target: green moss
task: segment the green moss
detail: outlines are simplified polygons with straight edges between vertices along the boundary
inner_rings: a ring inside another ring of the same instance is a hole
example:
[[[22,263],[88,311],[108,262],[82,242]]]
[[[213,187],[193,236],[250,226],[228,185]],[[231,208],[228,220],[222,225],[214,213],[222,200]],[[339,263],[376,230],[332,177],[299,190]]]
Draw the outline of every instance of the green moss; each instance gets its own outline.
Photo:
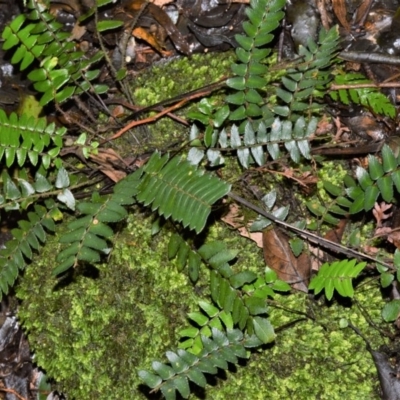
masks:
[[[326,192],[323,186],[325,181],[330,183],[336,186],[341,187],[343,186],[343,180],[347,173],[347,172],[339,162],[328,161],[324,161],[324,163],[319,167],[318,172],[318,177],[320,178],[317,183],[318,192],[322,200],[329,202],[333,201],[332,200],[331,196]]]
[[[150,223],[136,216],[129,218],[127,227],[116,239],[115,248],[108,263],[98,265],[98,276],[92,272],[89,277],[77,273],[69,284],[50,277],[55,255],[60,249],[56,240],[50,241],[39,259],[29,266],[17,289],[18,295],[23,301],[18,314],[29,333],[29,339],[39,364],[57,380],[70,397],[81,400],[101,399],[144,399],[144,395],[138,390],[137,370],[150,368],[152,360],[164,360],[164,352],[177,346],[176,332],[186,326],[186,313],[197,309],[197,296],[184,274],[176,273],[176,268],[166,258],[168,237],[162,236],[155,241],[150,234]],[[207,387],[205,399],[222,400],[239,396],[245,399],[281,399],[285,398],[308,399],[370,399],[377,398],[376,391],[377,382],[375,368],[362,340],[349,329],[339,329],[339,319],[346,318],[366,334],[376,348],[381,343],[378,333],[370,328],[357,307],[346,307],[334,303],[329,307],[311,300],[305,295],[297,293],[289,296],[278,296],[273,304],[306,313],[315,319],[300,322],[278,333],[275,345],[256,352],[246,361],[226,373],[226,379],[215,379],[213,385]],[[229,248],[239,248],[238,262],[233,269],[248,268],[260,274],[264,268],[261,251],[248,240],[241,238],[217,224],[209,232],[209,239],[225,240]],[[357,291],[357,301],[367,309],[373,321],[379,322],[382,299],[377,284],[370,284]],[[299,318],[297,314],[271,306],[271,317],[276,328]]]
[[[133,84],[133,91],[136,102],[140,105],[147,106],[185,93],[217,81],[227,74],[233,61],[233,52],[227,52],[225,53],[198,54],[191,57],[180,57],[162,62],[137,76]]]
[[[379,399],[378,390],[379,385],[375,367],[362,339],[349,328],[339,329],[340,318],[346,318],[365,334],[375,349],[383,343],[379,332],[371,328],[359,308],[344,306],[334,303],[327,308],[323,303],[317,303],[301,293],[288,296],[278,296],[275,300],[280,306],[306,313],[314,318],[301,321],[278,333],[275,345],[252,355],[244,368],[239,367],[236,373],[228,373],[227,382],[221,381],[213,388],[207,391],[207,400],[221,400],[230,398],[279,400],[293,398],[301,400],[315,399],[328,400],[340,400]],[[378,285],[371,283],[356,295],[357,301],[366,308],[372,321],[379,324],[381,320],[380,313],[383,303]],[[302,317],[300,315],[271,307],[271,319],[275,326],[281,326]]]
[[[223,53],[199,54],[188,57],[178,57],[172,60],[164,61],[137,75],[131,84],[134,99],[137,104],[143,106],[148,106],[200,88],[219,80],[230,72],[230,66],[234,59],[233,51]],[[150,133],[145,144],[149,148],[165,148],[176,142],[181,142],[188,139],[188,127],[169,118],[163,118],[147,127]],[[186,113],[193,108],[200,98],[174,112],[178,116],[185,117]],[[223,97],[214,93],[213,98],[217,107],[222,101]],[[149,115],[155,115],[155,112]]]
[[[90,276],[76,274],[69,284],[57,283],[56,279],[50,277],[55,262],[54,257],[60,250],[56,240],[50,241],[38,260],[28,268],[17,290],[18,295],[23,301],[18,314],[29,333],[29,340],[35,352],[37,362],[46,370],[49,375],[59,381],[69,396],[80,400],[91,399],[113,399],[142,398],[136,387],[141,383],[137,375],[138,369],[150,367],[152,359],[161,358],[166,350],[175,346],[175,329],[186,324],[185,316],[189,306],[195,307],[196,296],[184,275],[179,273],[166,259],[166,240],[155,243],[151,237],[149,223],[137,217],[130,219],[126,230],[117,238],[114,251],[108,263],[97,265],[98,271]]]

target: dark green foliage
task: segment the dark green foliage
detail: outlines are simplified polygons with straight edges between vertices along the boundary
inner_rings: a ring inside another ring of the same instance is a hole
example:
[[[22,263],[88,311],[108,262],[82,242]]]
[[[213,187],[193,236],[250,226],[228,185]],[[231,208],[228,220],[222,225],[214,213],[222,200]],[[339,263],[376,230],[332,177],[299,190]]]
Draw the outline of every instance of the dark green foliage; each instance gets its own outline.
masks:
[[[215,305],[202,301],[198,303],[202,311],[188,314],[188,318],[197,325],[179,332],[180,337],[185,339],[179,346],[197,355],[202,349],[201,335],[209,337],[211,333],[211,328],[222,330],[232,329],[236,326],[243,330],[247,330],[248,334],[254,334],[262,343],[268,343],[274,335],[274,330],[267,317],[266,299],[275,297],[275,291],[285,292],[290,291],[290,285],[278,279],[275,272],[267,268],[264,277],[259,277],[253,272],[244,270],[235,274],[226,264],[223,269],[225,275],[230,275],[229,279],[212,271],[211,280],[211,287],[212,299]],[[226,251],[225,247],[221,242],[217,242],[222,250]],[[203,252],[208,245],[198,251]],[[222,256],[217,253],[219,259]],[[216,246],[213,242],[212,247]]]
[[[250,2],[251,7],[245,10],[249,20],[243,23],[243,27],[246,35],[236,35],[235,38],[240,46],[237,48],[236,53],[238,59],[237,63],[232,65],[232,71],[235,76],[227,80],[227,85],[238,92],[225,98],[227,102],[235,105],[228,118],[233,121],[243,120],[247,118],[261,117],[263,114],[262,104],[264,100],[259,91],[265,88],[268,80],[265,78],[268,68],[263,62],[272,50],[264,46],[271,42],[274,37],[272,33],[279,25],[284,13],[282,10],[285,4],[285,0],[276,0],[272,1],[264,0]]]
[[[76,267],[79,261],[91,263],[99,262],[101,258],[101,254],[108,254],[110,250],[107,240],[111,238],[114,233],[108,224],[118,222],[127,217],[127,212],[124,206],[133,204],[135,201],[133,197],[136,193],[137,179],[140,173],[140,170],[121,181],[115,186],[113,195],[106,197],[99,196],[96,192],[92,197],[92,202],[82,202],[78,203],[77,208],[80,212],[82,216],[69,223],[68,227],[69,232],[61,237],[60,242],[68,246],[58,254],[57,260],[60,264],[54,269],[53,274],[57,275],[72,267]]]
[[[275,160],[281,157],[282,144],[295,163],[299,163],[301,158],[310,159],[309,137],[315,132],[318,120],[310,115],[321,106],[312,100],[321,96],[331,79],[329,68],[332,64],[337,51],[339,37],[337,27],[333,27],[329,32],[321,31],[318,44],[310,39],[308,48],[300,47],[299,58],[283,77],[279,77],[282,86],[275,89],[268,74],[269,68],[265,60],[272,50],[264,46],[273,40],[272,32],[277,28],[284,14],[282,10],[286,2],[279,0],[251,1],[251,7],[247,9],[248,20],[243,25],[245,34],[237,35],[236,39],[240,46],[236,49],[237,61],[232,67],[233,77],[228,79],[226,83],[235,93],[226,96],[225,101],[231,104],[231,111],[226,105],[216,111],[204,102],[199,108],[199,112],[189,114],[191,118],[199,121],[206,126],[204,137],[204,146],[208,149],[206,153],[194,147],[189,155],[192,162],[198,164],[205,155],[212,166],[224,163],[218,147],[224,150],[232,149],[236,151],[239,162],[245,169],[254,163],[260,166],[265,164],[265,150]],[[219,129],[228,120],[235,122],[229,129]],[[196,140],[200,136],[196,129],[192,129],[191,140]],[[269,99],[278,97],[274,102]],[[197,141],[192,144],[197,147]]]
[[[381,159],[373,155],[368,155],[368,170],[360,166],[357,167],[355,173],[357,181],[349,176],[345,178],[342,186],[337,186],[325,181],[323,182],[324,188],[332,197],[332,202],[323,204],[316,202],[308,202],[307,207],[312,213],[326,222],[335,225],[339,222],[338,218],[332,214],[339,216],[344,216],[348,213],[352,214],[356,214],[362,211],[370,211],[375,205],[381,199],[387,203],[392,203],[395,201],[396,193],[400,193],[400,158],[395,156],[391,147],[385,144],[382,148]]]
[[[274,271],[267,269],[264,277],[258,277],[255,273],[245,270],[234,274],[228,263],[236,257],[237,252],[228,250],[224,242],[212,242],[201,247],[198,252],[206,263],[212,268],[211,275],[211,295],[214,305],[204,301],[199,302],[201,311],[187,314],[193,326],[180,331],[179,336],[184,339],[177,353],[167,352],[167,358],[171,364],[165,364],[158,362],[153,362],[153,372],[141,370],[138,375],[154,390],[161,390],[166,399],[174,399],[176,390],[185,398],[190,394],[187,390],[188,380],[202,387],[206,386],[206,380],[202,373],[217,374],[218,368],[227,369],[229,363],[238,363],[237,357],[247,357],[245,349],[255,347],[272,342],[275,338],[274,328],[267,317],[266,299],[275,295],[275,291],[290,291],[290,286],[286,283],[279,280]]]
[[[345,188],[333,184],[328,181],[323,181],[323,187],[327,193],[331,196],[331,201],[326,201],[322,204],[321,202],[315,201],[307,201],[306,205],[310,212],[316,216],[323,221],[329,224],[333,225],[337,225],[340,220],[338,217],[344,217],[348,212],[347,208],[351,206],[351,201],[347,198]]]
[[[193,251],[188,243],[184,240],[180,234],[175,233],[171,236],[168,247],[168,258],[172,259],[176,258],[178,270],[181,271],[187,266],[187,270],[189,277],[193,283],[196,283],[199,277],[201,262],[201,258],[197,252]]]
[[[204,388],[206,384],[206,379],[204,374],[217,374],[218,369],[228,369],[228,363],[237,364],[239,358],[249,358],[245,348],[252,348],[262,343],[254,337],[243,336],[243,333],[239,329],[229,330],[225,333],[218,329],[212,328],[212,337],[201,336],[202,350],[200,353],[195,355],[179,348],[176,353],[169,351],[166,354],[170,364],[161,363],[157,361],[153,362],[152,366],[155,373],[143,370],[139,371],[139,375],[148,386],[155,390],[161,390],[164,396],[168,400],[176,399],[176,392],[179,392],[182,397],[186,399],[190,396],[189,381]]]
[[[274,109],[275,113],[281,116],[296,120],[299,112],[311,111],[319,106],[312,102],[312,98],[322,96],[326,90],[326,86],[331,80],[329,68],[332,64],[334,58],[336,54],[339,40],[338,27],[333,27],[328,32],[322,29],[319,36],[319,40],[318,44],[309,39],[308,44],[308,48],[300,46],[299,52],[300,60],[299,64],[294,67],[287,70],[287,75],[282,78],[283,88],[278,88],[276,92],[277,96],[287,105],[278,106]]]
[[[46,231],[53,233],[55,229],[55,224],[52,215],[56,209],[55,201],[49,200],[45,202],[46,207],[35,204],[33,211],[28,213],[28,220],[22,220],[18,222],[19,227],[12,230],[13,239],[7,242],[6,248],[0,250],[0,297],[4,294],[8,294],[9,288],[13,286],[15,281],[19,274],[19,271],[25,268],[27,260],[32,260],[34,253],[39,251],[42,244],[46,242]]]
[[[5,41],[3,49],[8,50],[18,46],[11,60],[12,64],[20,64],[21,70],[25,70],[36,60],[40,60],[40,67],[31,71],[28,76],[36,90],[43,94],[40,101],[41,106],[53,101],[61,103],[75,95],[90,91],[97,94],[104,93],[109,88],[105,85],[93,83],[101,71],[90,68],[103,58],[103,54],[99,51],[88,59],[82,51],[77,51],[73,42],[69,40],[70,34],[61,30],[62,26],[47,9],[48,5],[44,2],[39,3],[34,0],[29,0],[27,6],[31,11],[29,15],[21,14],[11,22],[4,31],[2,36]]]
[[[354,88],[334,90],[330,91],[330,95],[335,102],[339,100],[343,103],[347,105],[351,103],[358,104],[372,109],[374,113],[388,116],[392,118],[396,115],[396,108],[390,101],[387,96],[382,93],[376,88],[372,87],[368,88],[358,88]],[[367,84],[371,83],[365,76],[359,73],[350,73],[346,72],[335,76],[335,84],[340,85],[348,85]]]
[[[243,25],[244,33],[235,37],[239,45],[236,51],[237,60],[232,66],[232,76],[227,81],[228,93],[219,107],[204,98],[190,117],[204,126],[204,133],[194,124],[190,133],[191,148],[187,157],[154,152],[145,165],[116,184],[111,195],[92,194],[92,198],[76,203],[76,214],[59,240],[64,246],[56,258],[53,275],[58,275],[81,264],[97,264],[109,253],[111,241],[120,222],[126,220],[131,205],[139,203],[163,217],[177,223],[168,245],[168,259],[175,259],[179,271],[186,269],[192,283],[199,281],[201,265],[208,267],[210,301],[199,300],[200,311],[189,312],[190,327],[179,332],[182,341],[177,352],[167,351],[168,363],[152,362],[153,372],[143,370],[138,374],[148,386],[163,393],[166,399],[175,399],[177,392],[185,399],[190,395],[190,382],[205,388],[207,373],[212,375],[248,356],[247,349],[273,342],[275,335],[266,302],[278,292],[288,292],[292,288],[267,267],[261,274],[243,268],[235,269],[233,265],[240,254],[224,242],[216,240],[203,242],[198,234],[204,231],[214,204],[230,192],[231,186],[200,165],[205,157],[212,167],[223,165],[223,155],[233,151],[242,167],[263,166],[268,156],[276,161],[288,154],[292,165],[311,158],[310,139],[316,130],[321,99],[330,82],[339,39],[337,27],[321,32],[317,43],[310,39],[307,47],[299,48],[299,57],[285,70],[274,76],[269,67],[275,62],[268,47],[284,15],[285,0],[253,0],[246,12],[249,19]],[[55,232],[55,222],[63,217],[57,205],[75,211],[76,176],[69,174],[58,157],[64,145],[62,138],[66,129],[57,129],[43,119],[36,120],[0,111],[0,158],[7,166],[16,168],[15,175],[3,170],[0,204],[6,211],[20,209],[27,211],[27,220],[21,220],[12,232],[14,237],[0,253],[0,291],[7,294],[21,271],[46,241],[46,234]],[[13,50],[12,62],[28,72],[27,76],[41,95],[41,104],[55,103],[58,108],[66,100],[86,93],[94,99],[108,89],[97,81],[100,71],[96,66],[105,56],[100,50],[89,56],[77,51],[70,36],[48,11],[48,2],[29,0],[29,14],[18,16],[3,32],[4,50]],[[394,187],[400,192],[399,160],[386,145],[382,151],[382,161],[370,155],[368,172],[359,166],[356,175],[358,182],[347,180],[346,189],[324,181],[324,188],[333,199],[331,204],[306,204],[310,211],[327,223],[338,224],[337,216],[371,210],[380,195],[387,202],[394,202]],[[309,286],[317,294],[323,290],[330,301],[335,288],[341,296],[353,297],[352,279],[358,276],[366,264],[345,260],[323,265]],[[348,93],[352,101],[392,115],[393,111],[378,92],[351,90],[331,95],[348,105]],[[276,218],[284,221],[288,214],[288,207],[275,207],[276,193],[272,191],[261,200]],[[75,144],[83,147],[84,158],[97,148],[83,132]],[[386,268],[377,266],[383,287],[388,287],[396,277]],[[109,20],[96,23],[97,33],[120,27],[121,21]],[[297,258],[306,248],[301,238],[291,238],[290,247]],[[81,22],[98,13],[96,8],[109,4],[112,0],[101,0],[81,18]],[[384,313],[385,320],[392,321],[399,306],[393,302]],[[272,221],[258,217],[251,230],[263,230]],[[114,73],[118,80],[124,80],[126,70]],[[354,82],[361,77],[348,77]]]
[[[188,162],[176,156],[168,162],[169,158],[168,154],[162,156],[156,151],[147,163],[143,169],[144,174],[138,187],[137,200],[147,206],[151,206],[152,211],[158,210],[158,213],[166,218],[171,218],[176,221],[182,222],[183,226],[194,230],[198,233],[203,230],[208,216],[211,210],[211,205],[230,191],[230,185],[209,174],[205,173]]]
[[[75,202],[74,196],[68,188],[70,184],[68,174],[64,168],[59,168],[54,185],[45,176],[38,172],[33,182],[30,181],[24,170],[20,170],[20,175],[16,184],[5,169],[2,174],[3,191],[0,197],[0,204],[6,211],[17,210],[28,210],[28,220],[20,220],[18,224],[19,228],[11,231],[13,239],[7,242],[5,250],[0,250],[0,295],[8,293],[8,287],[13,285],[19,273],[33,257],[33,254],[40,251],[41,245],[47,241],[45,232],[54,233],[55,229],[55,221],[59,219],[61,214],[56,203],[53,199],[48,199],[41,204],[35,204],[35,200],[47,195],[51,190],[59,202],[74,210]]]
[[[395,156],[391,148],[385,144],[382,149],[381,160],[372,155],[368,156],[369,165],[367,170],[360,166],[356,170],[356,174],[357,182],[352,179],[345,180],[346,187],[344,196],[339,196],[336,201],[341,208],[335,208],[336,212],[340,213],[343,208],[348,208],[349,214],[355,214],[361,211],[370,211],[378,200],[380,196],[385,202],[390,203],[394,201],[395,195],[394,189],[400,194],[400,161]],[[335,188],[335,190],[330,190],[331,194],[335,196],[340,193],[340,188]]]
[[[9,169],[15,162],[20,167],[25,166],[28,160],[34,166],[38,165],[39,159],[44,168],[48,169],[51,163],[56,161],[59,166],[61,161],[57,160],[60,150],[63,146],[62,137],[66,132],[66,128],[56,128],[55,123],[47,124],[45,117],[36,120],[32,117],[27,117],[25,114],[20,117],[13,112],[8,117],[4,111],[0,109],[0,128],[1,132],[0,139],[0,161],[5,159],[5,164]]]

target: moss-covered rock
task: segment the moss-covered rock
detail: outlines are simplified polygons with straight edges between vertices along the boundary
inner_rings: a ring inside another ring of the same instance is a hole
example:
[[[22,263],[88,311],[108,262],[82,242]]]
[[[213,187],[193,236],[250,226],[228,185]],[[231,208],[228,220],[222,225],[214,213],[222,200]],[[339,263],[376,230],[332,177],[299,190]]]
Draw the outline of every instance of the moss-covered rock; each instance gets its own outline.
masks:
[[[22,299],[19,316],[29,334],[29,340],[35,352],[37,362],[54,378],[58,381],[70,396],[80,400],[89,399],[122,399],[139,398],[137,369],[149,366],[151,360],[162,357],[165,350],[174,346],[176,325],[184,325],[187,308],[194,305],[196,297],[191,286],[184,275],[177,272],[173,265],[167,261],[166,240],[160,241],[153,240],[149,223],[135,216],[131,218],[125,231],[117,237],[114,250],[107,263],[99,264],[96,270],[76,272],[70,281],[60,281],[50,276],[55,263],[55,256],[60,250],[56,238],[48,242],[39,259],[29,266],[17,289],[18,296]]]

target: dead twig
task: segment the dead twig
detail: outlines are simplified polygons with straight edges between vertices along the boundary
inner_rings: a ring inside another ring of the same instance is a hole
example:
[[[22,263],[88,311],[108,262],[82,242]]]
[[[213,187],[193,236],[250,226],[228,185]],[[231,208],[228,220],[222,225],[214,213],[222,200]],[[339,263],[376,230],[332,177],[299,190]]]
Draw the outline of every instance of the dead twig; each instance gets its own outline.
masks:
[[[18,400],[28,400],[28,399],[20,395],[19,393],[12,389],[2,388],[0,386],[0,391],[12,394],[17,397]]]
[[[349,89],[370,88],[398,88],[400,87],[400,83],[376,83],[370,82],[372,83],[348,84],[339,85],[333,84],[331,85],[330,90],[341,90],[345,89],[345,90]]]
[[[331,241],[305,230],[285,222],[279,219],[272,214],[255,205],[230,191],[228,196],[243,205],[279,225],[289,230],[297,233],[300,237],[308,239],[311,242],[340,254],[341,254],[358,259],[368,260],[387,267],[392,271],[396,269],[391,265],[378,260],[375,258],[342,245]]]
[[[101,142],[101,145],[118,138],[126,132],[134,127],[154,122],[163,116],[168,115],[172,118],[171,112],[175,110],[180,108],[189,102],[200,97],[204,97],[208,95],[217,89],[221,88],[225,83],[226,78],[222,78],[220,81],[204,87],[176,97],[176,98],[167,100],[159,103],[155,105],[147,107],[143,109],[137,111],[130,117],[135,117],[137,114],[153,110],[168,104],[175,102],[172,106],[164,109],[154,116],[139,120],[132,121],[109,138],[106,139]]]

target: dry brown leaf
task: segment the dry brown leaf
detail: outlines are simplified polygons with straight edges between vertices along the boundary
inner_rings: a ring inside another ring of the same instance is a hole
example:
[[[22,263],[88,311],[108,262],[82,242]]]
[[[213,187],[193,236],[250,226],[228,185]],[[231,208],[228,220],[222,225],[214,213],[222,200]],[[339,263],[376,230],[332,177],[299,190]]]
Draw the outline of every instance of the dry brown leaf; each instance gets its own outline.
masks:
[[[150,1],[150,2],[156,5],[161,8],[162,7],[165,5],[169,4],[174,2],[176,0],[154,0]]]
[[[145,29],[141,27],[137,27],[132,31],[132,35],[137,38],[141,39],[145,41],[153,48],[163,56],[166,57],[171,55],[171,51],[167,51],[163,48],[163,44],[159,43],[157,39],[150,33]]]
[[[400,249],[400,232],[398,229],[394,230],[390,228],[378,228],[375,233],[382,236],[385,235],[387,240],[391,243],[395,245],[397,249]]]
[[[392,216],[393,214],[394,213],[385,214],[385,212],[391,208],[393,204],[388,204],[384,202],[379,203],[375,203],[374,208],[372,212],[377,222],[377,227],[381,227],[382,225],[382,221]]]
[[[269,229],[263,231],[263,246],[264,258],[267,265],[277,273],[279,279],[283,280],[290,284],[293,288],[308,293],[308,286],[311,270],[311,266],[310,257],[305,253],[301,254],[297,259],[293,254],[288,242],[288,237],[281,231],[277,229]]]
[[[238,205],[232,202],[229,206],[229,210],[227,214],[226,214],[220,219],[235,229],[237,229],[240,235],[244,237],[248,238],[252,240],[256,243],[258,247],[263,248],[262,232],[250,232],[247,226],[243,226],[243,222],[244,218],[240,213],[240,209]]]
[[[308,250],[310,254],[311,264],[311,269],[314,271],[318,271],[323,263],[330,262],[334,260],[332,256],[323,250],[319,247],[315,247],[308,244]],[[347,224],[347,219],[341,219],[336,228],[332,229],[325,234],[323,238],[332,242],[340,244],[345,228]]]
[[[333,242],[340,244],[342,239],[345,228],[347,224],[347,219],[344,219],[340,220],[336,228],[332,229],[325,234],[324,238]]]
[[[84,26],[79,25],[79,23],[75,23],[75,24],[72,30],[70,39],[68,39],[72,41],[74,40],[76,41],[81,39],[83,37],[87,30],[88,29]]]
[[[125,178],[127,174],[124,171],[112,169],[113,168],[107,168],[99,167],[100,171],[103,173],[114,182],[116,183]]]
[[[332,4],[334,12],[340,23],[345,29],[349,33],[351,29],[349,22],[347,20],[347,12],[345,0],[332,0]]]
[[[98,149],[98,154],[90,154],[90,160],[100,165],[99,170],[109,177],[112,181],[117,182],[125,177],[126,173],[123,171],[128,165],[114,150],[110,148],[106,149]]]
[[[128,166],[127,164],[113,149],[109,148],[101,148],[100,150],[99,148],[97,154],[91,153],[90,155],[90,159],[98,164],[107,166],[110,165],[118,166],[124,168]]]
[[[119,105],[117,105],[112,111],[112,116],[115,118],[120,118],[124,116],[125,114],[125,110],[123,106]]]

